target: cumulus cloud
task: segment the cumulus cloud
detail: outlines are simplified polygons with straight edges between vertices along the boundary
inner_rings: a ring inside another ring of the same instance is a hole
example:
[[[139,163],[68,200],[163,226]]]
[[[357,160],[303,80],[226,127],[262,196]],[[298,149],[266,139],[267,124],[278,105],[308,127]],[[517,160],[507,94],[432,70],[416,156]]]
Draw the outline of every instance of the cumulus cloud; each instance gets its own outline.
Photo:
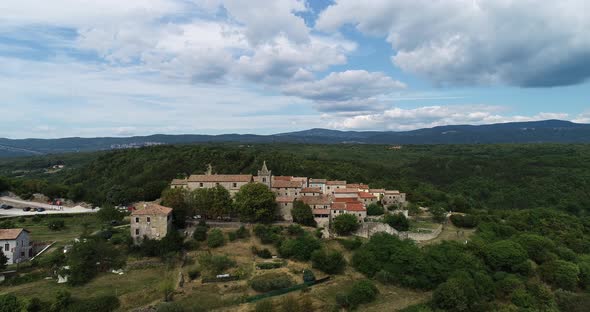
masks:
[[[590,38],[586,30],[590,28],[590,21],[587,17],[587,2],[583,0],[559,1],[529,0],[460,0],[442,1],[420,0],[372,0],[366,1],[338,0],[322,12],[316,24],[317,28],[326,31],[333,31],[346,24],[352,24],[363,33],[385,37],[395,51],[391,61],[405,71],[423,76],[440,85],[462,85],[500,83],[524,87],[541,87],[570,85],[583,82],[590,77]]]
[[[397,131],[402,131],[446,125],[454,125],[469,124],[473,125],[522,121],[528,121],[552,119],[566,119],[570,116],[565,113],[541,113],[529,116],[521,115],[506,115],[506,107],[485,105],[448,105],[446,106],[428,106],[406,109],[397,107],[393,107],[377,113],[353,116],[345,118],[332,119],[329,123],[330,127],[340,129],[359,129],[364,130],[385,129]],[[324,118],[330,119],[334,117],[325,115]]]
[[[316,107],[321,111],[354,111],[371,110],[378,104],[377,97],[397,91],[406,87],[404,83],[394,80],[390,77],[380,72],[368,72],[364,70],[350,70],[342,72],[333,72],[321,80],[292,83],[282,88],[285,94],[292,95],[316,101]]]

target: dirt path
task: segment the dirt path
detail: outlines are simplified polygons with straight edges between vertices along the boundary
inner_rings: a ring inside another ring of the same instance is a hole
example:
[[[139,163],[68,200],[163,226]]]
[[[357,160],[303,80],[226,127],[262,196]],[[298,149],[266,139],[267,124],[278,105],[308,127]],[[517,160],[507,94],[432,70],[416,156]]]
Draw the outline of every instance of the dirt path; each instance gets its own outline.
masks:
[[[62,210],[59,209],[60,206],[53,205],[29,201],[22,200],[3,196],[5,197],[0,197],[0,203],[14,205],[17,207],[10,209],[4,209],[0,210],[0,216],[25,216],[39,214],[59,214],[82,213],[90,213],[97,212],[99,209],[89,209],[81,206],[69,207],[61,206]],[[23,211],[22,208],[25,207],[42,208],[47,209],[43,212],[29,211]]]

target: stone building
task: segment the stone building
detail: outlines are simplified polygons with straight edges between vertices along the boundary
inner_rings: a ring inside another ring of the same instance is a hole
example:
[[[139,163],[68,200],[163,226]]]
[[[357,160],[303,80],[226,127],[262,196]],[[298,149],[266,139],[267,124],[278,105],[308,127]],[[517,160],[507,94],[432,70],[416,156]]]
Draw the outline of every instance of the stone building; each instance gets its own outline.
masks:
[[[318,196],[323,194],[321,188],[317,187],[304,187],[306,188],[302,188],[300,194],[302,196]]]
[[[325,179],[309,179],[309,185],[307,185],[311,188],[319,188],[321,191],[321,193],[326,194],[326,184],[327,180]]]
[[[7,264],[11,264],[20,263],[29,259],[33,256],[33,252],[32,245],[29,238],[29,231],[25,229],[21,228],[16,228],[12,229],[0,229],[0,248],[4,254],[8,258]]]
[[[131,215],[131,221],[130,225],[131,231],[131,236],[135,244],[138,244],[146,237],[150,239],[154,239],[159,240],[166,236],[172,229],[172,208],[167,207],[152,203],[142,203],[137,205],[138,209],[133,211]]]
[[[329,195],[333,195],[336,189],[342,189],[346,188],[346,181],[326,181],[326,188],[324,193]]]
[[[295,199],[295,197],[291,196],[277,196],[276,199],[277,204],[278,208],[276,213],[279,218],[284,220],[287,221],[292,221],[293,219],[292,215],[293,203]]]
[[[302,187],[302,182],[298,181],[290,181],[278,180],[274,180],[272,184],[271,189],[277,196],[282,196],[299,197]]]
[[[351,214],[355,216],[359,222],[363,222],[367,215],[365,206],[361,202],[355,201],[348,201],[346,202],[333,202],[331,206],[331,219],[333,219],[340,215],[345,214]]]
[[[404,193],[400,193],[399,191],[395,190],[386,190],[382,198],[382,202],[385,207],[387,207],[391,205],[404,205],[406,202],[406,194]]]
[[[364,204],[366,206],[367,206],[374,203],[378,203],[378,198],[374,195],[368,192],[358,192],[358,200]]]

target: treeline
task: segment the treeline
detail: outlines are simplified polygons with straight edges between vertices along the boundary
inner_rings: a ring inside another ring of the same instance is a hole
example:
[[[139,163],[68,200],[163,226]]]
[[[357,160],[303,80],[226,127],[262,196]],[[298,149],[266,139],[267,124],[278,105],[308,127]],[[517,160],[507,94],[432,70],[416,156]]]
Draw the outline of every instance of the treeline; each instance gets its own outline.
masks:
[[[549,144],[523,145],[441,145],[405,146],[400,150],[391,150],[381,145],[321,145],[275,144],[247,146],[234,144],[207,144],[203,145],[167,146],[88,154],[88,162],[81,161],[79,156],[62,155],[62,160],[68,169],[70,156],[75,167],[52,174],[26,174],[26,164],[21,160],[16,163],[20,170],[12,174],[5,170],[0,172],[11,179],[4,179],[5,187],[24,195],[39,191],[99,204],[123,204],[141,200],[157,199],[173,178],[183,177],[204,171],[210,162],[217,173],[244,173],[255,174],[265,159],[274,175],[289,175],[317,177],[367,183],[373,188],[399,189],[407,193],[410,200],[426,206],[438,205],[452,211],[466,211],[472,208],[504,209],[557,208],[579,215],[587,214],[590,204],[590,146]],[[0,168],[11,167],[11,162],[2,162]],[[43,162],[38,160],[30,163],[31,168]],[[54,155],[51,161],[60,161],[59,157]]]
[[[411,240],[402,240],[384,233],[377,234],[355,251],[352,260],[353,267],[358,271],[382,283],[424,290],[434,290],[431,302],[406,309],[408,311],[586,311],[590,302],[590,245],[590,218],[576,218],[569,215],[549,210],[541,209],[486,214],[475,216],[480,222],[477,233],[467,243],[448,241],[420,248]]]

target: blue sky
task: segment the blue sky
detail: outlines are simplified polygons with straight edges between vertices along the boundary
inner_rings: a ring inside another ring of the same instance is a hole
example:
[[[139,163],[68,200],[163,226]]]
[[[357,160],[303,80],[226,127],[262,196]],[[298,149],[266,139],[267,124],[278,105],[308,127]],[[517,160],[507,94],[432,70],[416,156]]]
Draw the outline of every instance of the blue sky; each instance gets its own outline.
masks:
[[[212,0],[52,0],[4,0],[0,5],[0,137],[18,138],[35,137],[41,138],[145,135],[156,133],[276,133],[317,127],[350,130],[405,130],[449,124],[474,124],[549,119],[562,119],[590,123],[590,66],[589,5],[583,0],[555,1],[529,0],[366,0],[307,1],[287,0],[266,1]]]

